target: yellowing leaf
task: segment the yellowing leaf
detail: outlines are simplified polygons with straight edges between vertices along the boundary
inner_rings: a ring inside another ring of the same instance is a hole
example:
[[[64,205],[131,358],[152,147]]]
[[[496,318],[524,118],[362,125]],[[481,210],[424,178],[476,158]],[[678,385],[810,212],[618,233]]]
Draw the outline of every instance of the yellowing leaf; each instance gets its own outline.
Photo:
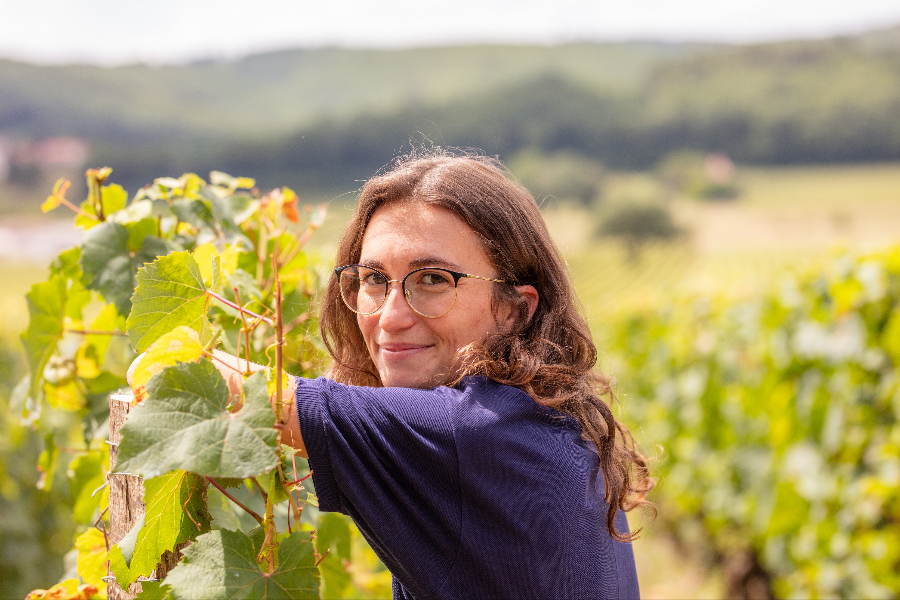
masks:
[[[197,247],[191,254],[191,255],[197,263],[205,284],[211,289],[215,289],[215,272],[213,261],[216,256],[220,259],[219,268],[227,274],[231,274],[237,269],[240,252],[239,248],[232,246],[227,246],[225,251],[220,253],[214,244],[210,242]]]
[[[210,174],[210,184],[227,188],[231,194],[237,189],[252,189],[255,185],[255,179],[247,177],[235,177],[220,171],[212,171]]]
[[[106,474],[108,470],[108,452],[106,444],[101,450],[95,450],[79,456],[72,460],[67,471],[71,496],[74,502],[73,513],[76,523],[91,524],[94,520],[96,510],[107,503],[108,487],[94,493],[106,480]]]
[[[114,305],[110,304],[102,309],[93,321],[89,329],[93,331],[123,331],[124,327],[123,319],[121,319]],[[85,345],[93,348],[96,356],[102,365],[105,361],[107,351],[114,336],[101,334],[90,334],[85,337]]]
[[[172,331],[162,336],[151,345],[139,362],[132,376],[132,387],[137,388],[144,387],[152,376],[160,372],[165,368],[173,365],[177,362],[196,362],[202,354],[203,347],[200,342],[198,333],[189,327],[179,326]]]
[[[60,385],[52,385],[47,382],[44,386],[44,391],[46,398],[51,406],[65,410],[73,411],[82,409],[86,399],[78,387],[74,380],[70,380]]]
[[[300,221],[300,217],[297,208],[298,198],[295,192],[286,186],[282,188],[283,192],[282,212],[290,221],[296,223]]]
[[[97,216],[96,218],[96,210],[93,204],[90,200],[85,200],[79,207],[83,214],[78,214],[75,220],[75,226],[86,231],[100,224],[101,222]]]
[[[94,585],[88,584],[79,585],[79,581],[76,577],[59,583],[48,590],[38,589],[31,592],[26,598],[26,600],[88,600],[94,597],[98,592],[98,587]]]
[[[85,584],[93,584],[101,590],[101,596],[106,598],[106,585],[101,578],[107,575],[106,563],[107,559],[106,543],[103,533],[96,528],[92,527],[76,538],[75,544],[78,554],[76,563],[77,567],[77,573]]]
[[[93,379],[100,375],[99,361],[103,358],[97,356],[95,348],[86,344],[82,344],[76,353],[75,362],[78,376],[87,379]]]
[[[66,193],[72,182],[61,177],[55,184],[52,194],[48,196],[44,203],[41,206],[41,211],[45,213],[58,207],[65,198]]]

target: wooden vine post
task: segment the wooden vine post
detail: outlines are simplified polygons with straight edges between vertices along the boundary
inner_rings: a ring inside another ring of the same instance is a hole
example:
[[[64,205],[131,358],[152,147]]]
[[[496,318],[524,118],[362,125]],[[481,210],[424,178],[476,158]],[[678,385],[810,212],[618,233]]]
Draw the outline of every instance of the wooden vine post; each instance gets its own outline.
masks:
[[[133,394],[114,394],[110,396],[110,418],[109,422],[110,434],[109,511],[109,546],[119,543],[132,529],[145,513],[143,478],[130,474],[117,472],[115,467],[118,454],[118,445],[121,440],[121,430],[132,408]],[[156,569],[147,580],[162,579],[177,565],[181,557],[180,550],[187,546],[187,542],[176,547],[176,552],[166,551],[161,557]],[[133,600],[142,590],[140,582],[132,583],[127,590],[123,590],[108,571],[107,583],[109,600]]]
[[[117,472],[115,467],[118,454],[118,445],[121,440],[121,430],[130,411],[133,398],[132,394],[115,394],[110,396],[110,418],[109,422],[110,436],[109,508],[109,545],[118,544],[129,532],[135,524],[145,513],[143,479],[137,476]],[[125,591],[111,577],[108,581],[108,600],[132,600],[141,590],[140,583],[134,583]],[[107,574],[112,577],[111,571]]]

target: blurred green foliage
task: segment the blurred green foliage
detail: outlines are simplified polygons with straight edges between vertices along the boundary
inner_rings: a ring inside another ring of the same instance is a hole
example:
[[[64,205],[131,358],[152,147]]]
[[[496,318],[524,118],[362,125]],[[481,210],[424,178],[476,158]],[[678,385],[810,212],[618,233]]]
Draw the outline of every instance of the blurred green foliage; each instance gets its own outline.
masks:
[[[37,488],[39,473],[36,467],[39,456],[44,449],[44,434],[49,432],[49,427],[36,431],[24,423],[10,410],[9,401],[14,386],[25,376],[27,369],[17,332],[0,319],[0,598],[21,598],[41,583],[56,580],[64,570],[63,556],[71,547],[76,532],[66,471],[72,455],[63,452],[54,477],[41,489]],[[81,430],[77,420],[67,420],[63,414],[57,413],[52,418],[61,429],[77,436]]]
[[[518,179],[519,183],[528,189],[541,206],[551,198],[560,202],[573,201],[590,208],[602,197],[604,170],[601,164],[576,153],[563,151],[548,154],[530,148],[514,155],[507,163],[508,168]]]
[[[732,200],[740,193],[735,182],[735,166],[728,156],[720,153],[707,154],[688,150],[674,152],[666,156],[657,167],[656,171],[670,197],[679,194],[702,200]]]
[[[900,379],[900,246],[876,254],[841,254],[817,271],[783,277],[760,297],[735,301],[719,297],[689,297],[664,303],[663,309],[625,315],[608,333],[629,421],[646,449],[663,448],[656,468],[661,476],[657,499],[683,535],[700,525],[721,557],[751,552],[778,597],[892,598],[900,593]]]

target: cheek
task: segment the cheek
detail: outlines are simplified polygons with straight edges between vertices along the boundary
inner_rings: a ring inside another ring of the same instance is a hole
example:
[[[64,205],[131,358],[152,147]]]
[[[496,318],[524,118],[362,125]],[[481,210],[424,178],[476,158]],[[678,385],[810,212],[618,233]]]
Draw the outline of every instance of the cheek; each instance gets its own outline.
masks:
[[[492,310],[492,295],[482,293],[474,297],[470,297],[465,305],[458,304],[448,316],[452,315],[453,321],[452,331],[448,331],[448,337],[452,338],[455,346],[460,348],[470,343],[483,341],[489,335],[497,331],[497,323]]]

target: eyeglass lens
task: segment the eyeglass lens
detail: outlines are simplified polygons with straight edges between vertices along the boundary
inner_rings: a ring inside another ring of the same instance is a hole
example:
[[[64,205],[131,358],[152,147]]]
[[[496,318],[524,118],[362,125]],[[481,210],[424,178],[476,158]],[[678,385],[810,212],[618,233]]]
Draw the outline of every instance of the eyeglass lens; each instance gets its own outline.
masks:
[[[438,269],[424,269],[411,272],[403,281],[403,287],[408,304],[414,310],[425,317],[438,317],[444,315],[453,307],[456,297],[456,284],[452,274]],[[355,312],[363,314],[371,314],[380,309],[384,302],[389,288],[388,280],[381,272],[361,266],[351,266],[340,272],[340,285],[342,297],[349,308]]]

